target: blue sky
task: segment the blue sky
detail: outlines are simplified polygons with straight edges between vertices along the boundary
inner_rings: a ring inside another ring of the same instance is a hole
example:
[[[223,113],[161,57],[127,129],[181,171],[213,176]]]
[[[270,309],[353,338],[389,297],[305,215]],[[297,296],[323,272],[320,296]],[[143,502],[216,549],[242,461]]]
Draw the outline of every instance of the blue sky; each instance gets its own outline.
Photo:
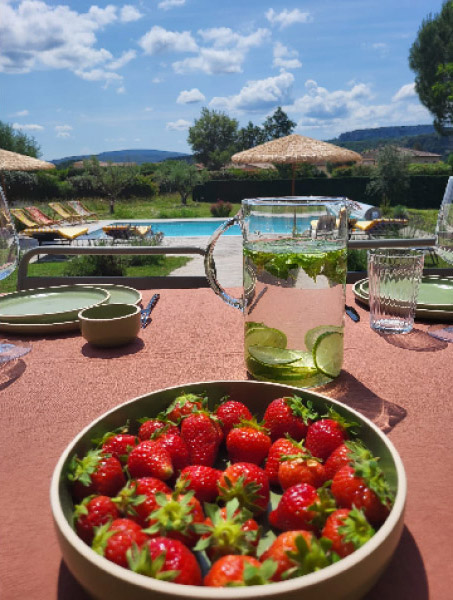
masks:
[[[324,140],[357,128],[432,123],[432,117],[420,103],[414,89],[414,74],[408,67],[408,53],[424,17],[440,11],[443,0],[320,0],[298,1],[226,0],[141,0],[132,3],[77,0],[0,0],[0,120],[34,137],[40,146],[42,158],[50,160],[66,156],[135,148],[192,152],[187,142],[188,129],[204,107],[227,113],[244,125],[251,121],[258,126],[280,105],[297,124],[296,133]]]

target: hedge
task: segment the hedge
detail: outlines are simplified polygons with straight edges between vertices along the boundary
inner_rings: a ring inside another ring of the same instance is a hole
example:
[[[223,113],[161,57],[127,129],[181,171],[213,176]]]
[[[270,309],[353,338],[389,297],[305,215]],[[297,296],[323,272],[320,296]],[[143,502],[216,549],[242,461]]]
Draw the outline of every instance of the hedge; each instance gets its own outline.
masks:
[[[221,200],[226,202],[239,203],[244,198],[267,197],[278,197],[291,195],[291,180],[280,180],[211,180],[194,188],[193,197],[195,201],[212,203]],[[375,204],[380,204],[380,200],[366,195],[366,189],[370,179],[366,177],[349,177],[337,178],[314,178],[296,179],[295,184],[295,195],[344,196],[352,200]],[[410,177],[410,186],[408,192],[398,203],[410,208],[425,209],[438,209],[442,199],[449,176],[432,176],[420,175]]]

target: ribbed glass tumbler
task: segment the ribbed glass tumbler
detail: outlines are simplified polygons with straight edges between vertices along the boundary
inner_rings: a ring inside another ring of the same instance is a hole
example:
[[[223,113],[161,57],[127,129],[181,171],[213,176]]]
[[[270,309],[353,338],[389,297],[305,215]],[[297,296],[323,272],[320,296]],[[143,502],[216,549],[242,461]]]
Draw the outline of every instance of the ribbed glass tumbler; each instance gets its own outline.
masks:
[[[374,249],[368,251],[368,263],[370,322],[371,328],[382,333],[409,333],[413,327],[419,286],[422,276],[424,261],[424,251],[416,249]]]

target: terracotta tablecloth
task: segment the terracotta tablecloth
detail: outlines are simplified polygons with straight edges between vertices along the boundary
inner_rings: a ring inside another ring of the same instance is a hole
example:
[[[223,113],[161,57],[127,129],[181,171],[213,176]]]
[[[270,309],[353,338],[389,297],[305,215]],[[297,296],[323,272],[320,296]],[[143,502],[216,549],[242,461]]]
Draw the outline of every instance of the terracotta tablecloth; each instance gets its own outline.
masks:
[[[193,290],[160,290],[161,298],[152,315],[152,321],[135,343],[124,349],[99,351],[92,348],[77,333],[30,339],[33,350],[16,364],[8,379],[0,379],[1,458],[0,595],[1,600],[31,599],[36,600],[85,600],[87,596],[63,564],[53,527],[49,505],[49,484],[53,469],[62,450],[82,428],[105,411],[134,397],[165,387],[200,381],[248,378],[243,364],[242,314],[226,305],[208,289]],[[451,524],[453,485],[452,469],[453,459],[452,413],[453,345],[436,341],[425,333],[429,323],[416,323],[415,331],[405,336],[379,336],[369,328],[367,310],[355,305],[363,319],[357,324],[346,318],[344,370],[336,382],[319,390],[360,410],[387,431],[405,463],[409,486],[405,528],[400,545],[389,567],[367,599],[440,600],[452,598]],[[348,303],[355,303],[348,285]],[[146,302],[153,292],[142,293]]]

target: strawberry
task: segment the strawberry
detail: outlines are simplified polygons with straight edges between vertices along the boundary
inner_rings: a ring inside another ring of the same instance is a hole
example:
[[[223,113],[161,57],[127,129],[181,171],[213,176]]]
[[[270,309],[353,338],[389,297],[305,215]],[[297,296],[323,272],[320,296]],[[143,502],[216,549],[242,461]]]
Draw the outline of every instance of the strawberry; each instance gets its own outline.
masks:
[[[255,554],[260,532],[258,524],[252,517],[250,512],[245,509],[240,510],[238,499],[233,499],[224,507],[220,509],[217,505],[205,503],[205,509],[207,517],[202,525],[195,525],[196,532],[203,534],[193,549],[197,551],[205,550],[211,561],[215,561],[222,556],[229,554],[245,554],[250,555]]]
[[[260,557],[262,561],[267,560],[272,560],[277,564],[277,568],[272,577],[272,581],[280,581],[298,576],[307,574],[325,567],[336,561],[336,558],[328,552],[333,542],[324,539],[319,540],[310,532],[303,530],[296,530],[283,532],[275,539],[271,545]]]
[[[177,397],[170,405],[165,412],[165,415],[167,419],[175,423],[179,423],[183,416],[191,414],[192,412],[202,410],[207,402],[207,398],[195,394],[190,393],[186,394],[183,394]]]
[[[217,560],[213,565],[205,577],[203,582],[205,586],[219,587],[223,587],[259,585],[269,583],[276,567],[273,561],[267,561],[261,564],[257,559],[250,556],[236,555],[226,555]]]
[[[286,436],[276,440],[270,448],[264,469],[269,479],[270,484],[275,485],[279,485],[278,472],[280,464],[280,458],[284,455],[289,455],[294,454],[299,451],[301,447],[300,444],[288,436]]]
[[[163,481],[153,477],[144,477],[129,482],[119,493],[113,501],[119,509],[121,513],[140,524],[143,528],[147,526],[150,513],[156,509],[157,505],[155,497],[155,492],[167,493],[171,493],[170,487]]]
[[[332,479],[337,471],[343,466],[362,459],[369,459],[372,455],[363,445],[356,441],[347,441],[336,448],[329,456],[324,464],[326,472],[326,480]]]
[[[160,446],[166,449],[170,455],[174,470],[177,472],[183,469],[189,464],[190,458],[189,450],[186,444],[178,432],[177,433],[164,431],[159,431],[152,435],[151,439],[157,443]]]
[[[283,491],[299,483],[307,483],[317,488],[323,485],[326,480],[325,468],[319,459],[312,457],[310,453],[306,450],[302,450],[297,453],[289,455],[283,455],[280,460],[280,464],[278,472],[278,479]]]
[[[167,450],[156,442],[150,440],[146,440],[138,444],[131,452],[128,457],[127,466],[131,478],[148,477],[146,476],[155,477],[164,481],[170,478],[174,472],[170,454]]]
[[[205,518],[200,502],[194,496],[193,490],[181,495],[177,490],[170,494],[165,494],[158,492],[155,495],[157,505],[155,510],[149,515],[149,527],[143,531],[153,537],[159,535],[178,540],[190,547],[194,546],[197,541],[199,536],[195,531],[194,524],[203,522]]]
[[[366,519],[362,511],[355,508],[351,509],[338,509],[329,516],[322,531],[322,536],[332,541],[332,550],[342,558],[352,553],[361,546],[373,536],[375,532]]]
[[[197,464],[213,467],[216,458],[221,439],[219,431],[219,425],[205,412],[196,412],[185,417],[181,424],[181,437],[186,444],[189,450],[190,460],[190,464]]]
[[[191,465],[186,467],[181,471],[179,479],[175,486],[180,485],[182,481],[187,482],[187,490],[193,490],[197,499],[201,502],[211,502],[215,501],[218,495],[218,482],[222,473],[223,472],[212,467],[201,465]]]
[[[148,539],[148,537],[137,523],[129,519],[121,518],[103,525],[97,529],[92,543],[92,547],[94,551],[120,566],[127,567],[128,563],[126,555],[127,551],[134,545],[140,548]]]
[[[310,451],[313,456],[326,460],[333,451],[349,437],[347,430],[352,427],[357,425],[356,423],[348,422],[335,411],[331,407],[327,416],[313,423],[308,428],[305,442],[306,448]]]
[[[141,424],[138,432],[138,436],[141,441],[149,440],[153,434],[159,431],[164,431],[168,433],[179,433],[179,429],[175,424],[168,420],[163,417],[158,417],[154,419],[138,419]]]
[[[132,448],[136,445],[138,441],[136,437],[128,432],[129,425],[128,424],[113,431],[105,433],[100,439],[94,439],[91,441],[97,445],[97,449],[101,449],[103,454],[111,455],[118,459],[124,465],[127,461],[127,457]]]
[[[218,483],[219,495],[224,502],[237,498],[241,507],[250,510],[255,517],[265,512],[267,508],[270,496],[269,485],[269,481],[263,469],[253,463],[243,462],[239,462],[228,466],[222,474]]]
[[[183,544],[177,540],[161,537],[156,537],[148,541],[140,550],[133,546],[127,553],[129,568],[135,572],[157,579],[185,585],[194,585],[198,586],[202,585],[202,577],[199,565],[193,553]]]
[[[119,513],[115,504],[109,496],[89,496],[84,499],[81,504],[75,506],[74,515],[76,533],[90,546],[95,533],[94,528],[113,520],[119,517]]]
[[[115,496],[125,483],[125,477],[119,460],[112,456],[104,456],[100,450],[90,450],[81,460],[75,455],[71,460],[69,466],[68,478],[72,485],[72,491],[76,500],[81,500],[87,496],[94,494],[98,495]]]
[[[280,398],[273,400],[268,406],[265,412],[263,420],[265,426],[269,431],[273,442],[287,434],[297,441],[299,441],[305,437],[309,423],[317,417],[317,413],[313,411],[312,404],[309,400],[305,406],[302,399],[297,396]]]
[[[233,400],[226,400],[215,409],[216,416],[220,419],[223,432],[225,437],[226,437],[233,426],[239,423],[242,419],[251,420],[253,416],[249,409],[241,402]]]
[[[301,483],[288,488],[283,494],[276,508],[269,513],[269,521],[272,527],[283,531],[304,529],[305,530],[313,531],[317,528],[310,522],[316,517],[316,513],[313,509],[313,505],[319,501],[319,497],[316,488],[309,484],[305,483]]]
[[[345,508],[355,507],[363,511],[368,521],[373,525],[380,525],[386,518],[389,513],[391,504],[393,500],[393,495],[375,459],[354,463],[354,467],[346,464],[337,471],[332,481],[331,490],[339,506]]]
[[[260,465],[267,456],[271,445],[271,439],[268,434],[266,429],[259,424],[255,419],[249,421],[243,420],[232,428],[228,434],[226,440],[226,445],[229,457],[232,462],[248,462]]]

